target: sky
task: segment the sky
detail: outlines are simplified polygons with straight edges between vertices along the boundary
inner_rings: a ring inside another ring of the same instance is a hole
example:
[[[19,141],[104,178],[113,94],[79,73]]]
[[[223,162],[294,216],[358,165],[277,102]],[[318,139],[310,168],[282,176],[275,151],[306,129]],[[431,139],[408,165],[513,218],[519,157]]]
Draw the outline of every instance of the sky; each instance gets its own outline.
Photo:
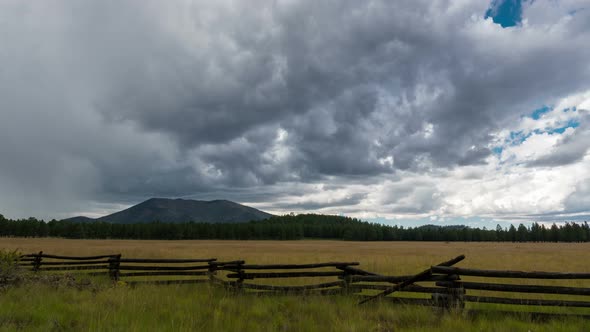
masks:
[[[229,199],[273,213],[319,213],[345,215],[388,224],[462,224],[491,227],[497,223],[590,221],[590,0],[483,1],[452,0],[296,0],[208,1],[202,0],[38,1],[0,0],[0,213],[9,218],[62,218],[76,215],[101,216],[154,197],[198,199]]]

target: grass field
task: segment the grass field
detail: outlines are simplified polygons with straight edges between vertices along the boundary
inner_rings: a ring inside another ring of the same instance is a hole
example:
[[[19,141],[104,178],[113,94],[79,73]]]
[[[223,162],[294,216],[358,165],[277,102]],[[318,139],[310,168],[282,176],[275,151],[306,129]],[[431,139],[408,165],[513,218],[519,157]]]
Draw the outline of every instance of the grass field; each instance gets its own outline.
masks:
[[[244,331],[450,331],[587,331],[590,321],[568,318],[541,322],[533,321],[526,316],[516,317],[492,313],[473,317],[454,314],[436,315],[431,308],[411,307],[381,303],[356,306],[357,300],[350,296],[315,297],[291,296],[260,297],[246,294],[232,294],[220,289],[200,285],[127,287],[123,285],[115,286],[96,280],[99,286],[92,289],[77,289],[63,286],[33,285],[10,289],[0,295],[0,330],[105,330],[136,331],[157,330]],[[0,238],[0,249],[18,249],[25,254],[43,250],[46,254],[89,255],[121,253],[126,257],[167,258],[204,258],[213,257],[223,260],[243,259],[254,264],[287,263],[306,263],[332,261],[359,261],[362,269],[389,275],[414,274],[432,265],[462,254],[468,257],[458,265],[472,268],[590,272],[590,244],[511,243],[367,242],[319,241],[157,241],[36,239]],[[562,313],[585,311],[566,309],[550,309]],[[572,285],[590,287],[587,281],[579,281]],[[487,306],[496,309],[515,309],[507,306]]]

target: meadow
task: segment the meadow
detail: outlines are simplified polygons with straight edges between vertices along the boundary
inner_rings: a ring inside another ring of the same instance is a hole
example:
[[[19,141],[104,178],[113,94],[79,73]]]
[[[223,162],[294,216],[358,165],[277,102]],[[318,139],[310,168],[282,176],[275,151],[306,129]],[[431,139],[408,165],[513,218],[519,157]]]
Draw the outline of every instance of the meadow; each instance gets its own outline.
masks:
[[[64,285],[31,284],[6,290],[0,294],[0,330],[47,330],[142,331],[150,330],[249,331],[523,331],[585,331],[590,324],[588,320],[577,318],[563,318],[546,321],[535,321],[527,315],[515,316],[491,312],[475,316],[449,313],[438,315],[432,308],[396,305],[384,301],[358,306],[354,296],[257,296],[249,294],[236,294],[206,285],[142,286],[131,288],[124,285],[113,285],[106,280],[95,279],[91,288],[74,288]],[[213,257],[223,260],[243,259],[254,264],[291,263],[308,263],[332,261],[359,261],[362,269],[382,274],[393,275],[414,274],[437,263],[464,253],[467,258],[457,265],[471,268],[581,272],[590,272],[590,243],[539,243],[391,242],[305,241],[251,241],[71,240],[48,238],[0,238],[0,248],[30,253],[41,251],[52,254],[75,255],[92,255],[120,253],[127,257],[158,258],[206,258]],[[535,308],[543,311],[566,313],[587,313],[582,310]],[[488,307],[492,309],[525,310],[521,308],[497,305]],[[576,286],[590,287],[587,281],[579,281]]]

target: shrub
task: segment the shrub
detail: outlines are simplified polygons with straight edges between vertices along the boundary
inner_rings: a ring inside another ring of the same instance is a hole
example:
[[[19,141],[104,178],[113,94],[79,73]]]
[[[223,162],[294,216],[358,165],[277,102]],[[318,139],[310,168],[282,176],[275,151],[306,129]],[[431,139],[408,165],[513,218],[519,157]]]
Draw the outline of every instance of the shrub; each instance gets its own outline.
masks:
[[[0,288],[2,288],[15,283],[20,280],[20,273],[19,264],[21,254],[16,250],[10,250],[0,249]]]

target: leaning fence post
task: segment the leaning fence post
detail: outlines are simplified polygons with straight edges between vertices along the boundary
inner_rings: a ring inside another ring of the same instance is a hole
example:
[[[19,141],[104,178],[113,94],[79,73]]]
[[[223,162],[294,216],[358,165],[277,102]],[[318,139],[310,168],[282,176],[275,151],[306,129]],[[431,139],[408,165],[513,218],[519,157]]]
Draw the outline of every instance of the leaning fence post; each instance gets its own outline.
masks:
[[[119,254],[109,258],[109,275],[112,281],[118,281],[120,272],[119,267],[120,269],[120,264],[121,254]]]
[[[43,251],[41,251],[36,255],[34,256],[33,267],[33,271],[39,271],[40,268],[42,263],[42,259]]]

